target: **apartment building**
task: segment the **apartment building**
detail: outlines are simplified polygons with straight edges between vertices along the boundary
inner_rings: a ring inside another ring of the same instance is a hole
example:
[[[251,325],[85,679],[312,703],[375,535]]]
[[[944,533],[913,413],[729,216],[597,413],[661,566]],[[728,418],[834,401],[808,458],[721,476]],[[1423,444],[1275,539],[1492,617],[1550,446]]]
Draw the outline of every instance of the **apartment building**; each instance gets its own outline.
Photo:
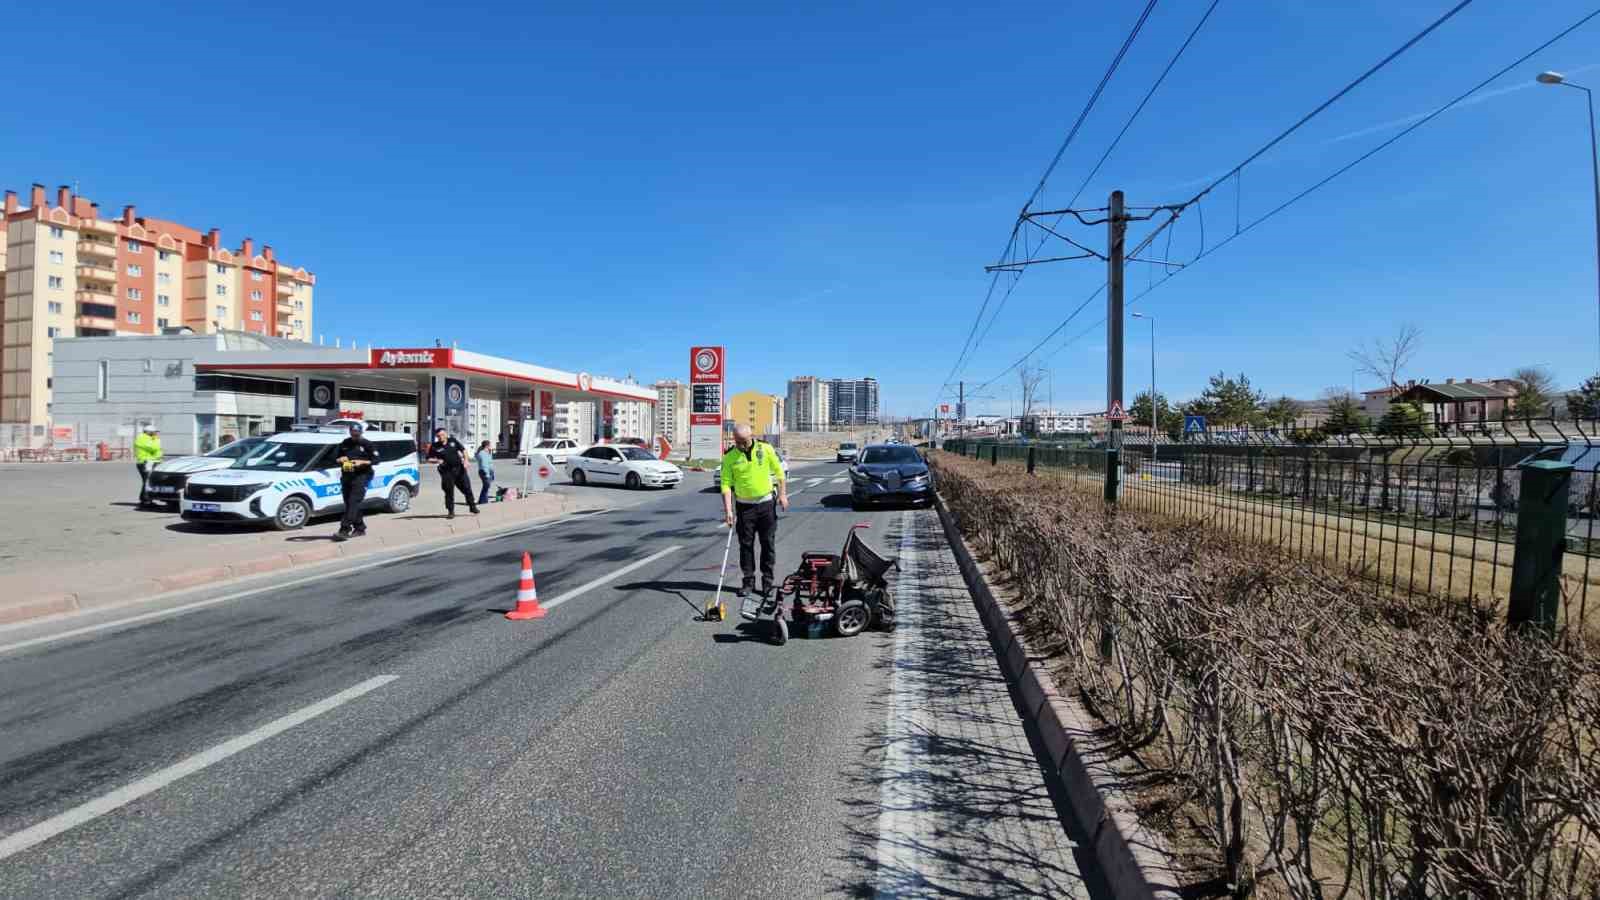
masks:
[[[830,385],[828,381],[814,376],[799,376],[788,381],[786,405],[787,414],[786,429],[793,431],[827,431],[830,426]]]
[[[653,422],[653,412],[650,403],[631,401],[614,401],[612,405],[612,433],[615,438],[631,437],[649,440],[654,437]]]
[[[729,420],[736,424],[748,425],[757,436],[781,433],[784,425],[784,398],[752,390],[735,393],[727,400],[727,412]]]
[[[33,184],[25,207],[13,190],[4,192],[3,285],[0,303],[0,422],[26,424],[41,437],[51,423],[51,368],[53,340],[58,337],[159,334],[164,329],[186,326],[199,333],[233,330],[309,342],[311,338],[315,275],[277,259],[272,248],[247,238],[236,248],[225,248],[218,228],[203,232],[174,222],[139,216],[134,206],[124,206],[120,217],[103,218],[99,204],[59,186],[52,200],[42,185]]]
[[[591,402],[562,402],[556,404],[554,419],[554,437],[569,439],[586,446],[594,442],[596,431],[595,403]]]
[[[660,380],[653,385],[657,393],[654,427],[657,435],[664,436],[675,447],[686,447],[689,440],[689,414],[691,399],[689,385],[676,380]]]
[[[829,394],[829,421],[831,425],[844,427],[879,424],[878,382],[874,378],[867,377],[859,379],[832,379],[828,382]]]

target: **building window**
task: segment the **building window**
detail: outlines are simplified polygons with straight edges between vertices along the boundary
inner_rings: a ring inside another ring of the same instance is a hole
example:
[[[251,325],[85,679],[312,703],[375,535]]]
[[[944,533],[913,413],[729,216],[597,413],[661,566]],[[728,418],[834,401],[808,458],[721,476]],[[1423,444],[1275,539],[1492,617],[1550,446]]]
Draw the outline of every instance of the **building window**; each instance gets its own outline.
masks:
[[[228,272],[227,266],[219,263],[215,265],[216,274],[226,276]]]
[[[294,308],[297,310],[304,310],[304,301],[300,300],[296,300],[294,303]]]
[[[63,304],[55,301],[51,301],[47,303],[48,312],[58,314],[63,313]]]
[[[109,389],[109,361],[105,360],[100,360],[98,364],[97,375],[97,399],[103,401],[108,399]]]
[[[53,327],[47,327],[47,337],[52,338],[56,337],[59,333],[61,329],[51,326]]]
[[[250,313],[250,320],[258,322],[263,321],[263,317],[261,311],[257,310],[252,310]]]
[[[262,291],[258,290],[252,290],[250,293],[250,299],[253,301],[262,301]]]
[[[60,276],[48,276],[48,285],[50,289],[63,289],[63,278]]]
[[[142,250],[142,246],[141,241],[130,239],[126,241],[126,247],[129,253],[140,253]]]
[[[167,318],[157,317],[156,322],[159,329],[165,329],[169,327],[169,321]]]
[[[215,309],[216,318],[220,321],[227,319],[227,307],[223,306],[216,306]]]
[[[227,296],[227,285],[221,284],[215,285],[215,294],[218,296]]]
[[[158,260],[162,261],[166,261],[170,258],[171,254],[167,251],[161,250],[163,251],[158,251]]]
[[[295,319],[293,325],[294,329],[298,331],[303,328],[303,322],[299,319]]]
[[[166,307],[170,306],[170,295],[162,293],[157,295],[156,301],[156,305],[162,307]]]
[[[129,310],[126,315],[128,322],[132,324],[142,324],[142,316],[141,312]]]
[[[250,274],[252,279],[250,280],[260,282],[263,278],[263,273],[257,270],[251,270]]]
[[[64,238],[64,229],[59,226],[49,226],[49,233],[50,237],[58,239]]]
[[[127,298],[130,300],[142,300],[142,290],[138,288],[133,288],[131,287],[127,289]]]
[[[263,396],[291,397],[294,393],[294,382],[260,377],[211,374],[195,374],[195,391],[200,392],[216,392],[220,391]],[[410,396],[408,402],[414,405],[416,397]]]
[[[63,251],[55,250],[51,250],[49,253],[49,260],[51,263],[58,264],[64,263],[64,255]]]
[[[161,285],[169,284],[171,279],[170,273],[162,272],[156,274],[157,283]]]
[[[142,277],[142,265],[136,264],[129,264],[126,268],[127,274],[131,277]]]

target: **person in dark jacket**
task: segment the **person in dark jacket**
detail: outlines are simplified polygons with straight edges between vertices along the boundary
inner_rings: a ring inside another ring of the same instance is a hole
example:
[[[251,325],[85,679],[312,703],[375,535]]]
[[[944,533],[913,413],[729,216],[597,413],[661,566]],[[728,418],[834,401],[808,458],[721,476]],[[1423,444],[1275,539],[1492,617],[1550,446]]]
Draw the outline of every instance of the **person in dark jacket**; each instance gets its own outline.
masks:
[[[374,445],[363,436],[363,427],[358,423],[350,423],[349,436],[337,446],[337,461],[341,467],[340,479],[342,496],[345,508],[337,538],[341,540],[364,535],[366,531],[362,507],[368,486],[373,476],[373,467],[378,458]]]
[[[465,468],[465,457],[469,451],[443,428],[437,428],[434,435],[434,440],[429,449],[428,458],[437,461],[439,475],[445,498],[448,519],[454,519],[454,491],[459,490],[472,513],[476,515],[479,510],[474,498]]]

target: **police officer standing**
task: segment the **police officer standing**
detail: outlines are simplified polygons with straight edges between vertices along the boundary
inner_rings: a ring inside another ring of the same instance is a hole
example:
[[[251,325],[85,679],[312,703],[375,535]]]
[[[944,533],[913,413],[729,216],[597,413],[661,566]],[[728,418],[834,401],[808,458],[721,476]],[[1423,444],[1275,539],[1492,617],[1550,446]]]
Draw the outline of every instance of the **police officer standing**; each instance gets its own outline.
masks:
[[[373,465],[378,460],[374,445],[363,436],[363,426],[358,423],[350,423],[349,436],[337,446],[337,461],[341,466],[341,488],[344,505],[343,519],[336,539],[345,540],[352,536],[363,536],[366,532],[362,507],[368,486],[373,475]]]
[[[163,455],[159,433],[160,429],[155,424],[147,424],[135,439],[133,445],[136,466],[141,482],[139,497],[139,507],[149,506],[148,483],[149,472],[162,460]]]
[[[721,485],[726,524],[737,527],[742,583],[737,595],[744,598],[755,588],[756,560],[754,545],[758,534],[761,541],[760,565],[763,595],[771,592],[775,579],[775,533],[777,508],[788,509],[785,475],[775,450],[771,445],[755,439],[751,427],[740,423],[734,430],[734,445],[724,454],[721,464]]]
[[[459,489],[471,512],[475,515],[479,513],[466,473],[465,464],[466,448],[442,427],[435,430],[434,440],[429,449],[428,458],[438,461],[438,470],[445,498],[448,519],[454,519],[454,491]]]

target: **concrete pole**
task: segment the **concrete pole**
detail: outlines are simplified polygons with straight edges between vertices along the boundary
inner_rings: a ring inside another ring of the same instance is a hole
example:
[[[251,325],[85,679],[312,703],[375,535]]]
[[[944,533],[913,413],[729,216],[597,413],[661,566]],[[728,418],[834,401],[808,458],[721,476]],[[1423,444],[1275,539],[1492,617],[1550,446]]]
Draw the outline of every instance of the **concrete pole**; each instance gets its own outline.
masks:
[[[1121,406],[1123,399],[1124,299],[1124,264],[1126,223],[1123,191],[1113,191],[1110,196],[1108,220],[1107,359],[1107,410]],[[1120,451],[1122,443],[1122,420],[1111,421],[1106,463],[1104,500],[1116,503],[1120,495]]]

